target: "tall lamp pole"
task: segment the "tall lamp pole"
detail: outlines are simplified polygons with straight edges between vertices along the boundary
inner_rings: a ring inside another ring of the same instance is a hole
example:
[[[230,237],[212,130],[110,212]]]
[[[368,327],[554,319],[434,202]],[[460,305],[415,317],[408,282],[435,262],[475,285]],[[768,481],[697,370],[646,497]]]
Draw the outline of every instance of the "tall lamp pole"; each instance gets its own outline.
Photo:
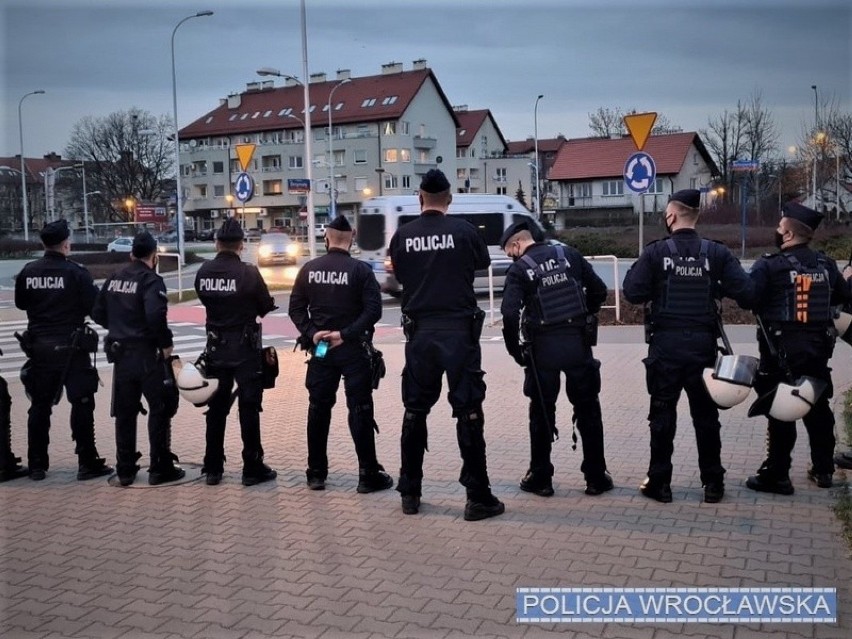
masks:
[[[176,181],[177,231],[177,244],[181,264],[185,264],[184,219],[182,191],[181,181],[179,135],[176,80],[175,61],[175,35],[179,27],[187,21],[194,18],[212,16],[214,12],[209,10],[205,10],[184,18],[177,23],[171,34],[171,62],[174,132],[174,138]]]
[[[344,84],[348,83],[352,80],[346,78],[337,83],[330,91],[327,105],[328,113],[328,146],[329,182],[330,208],[329,220],[336,219],[336,203],[334,179],[334,171],[332,123],[332,99],[333,95],[338,88]]]
[[[539,158],[538,145],[537,122],[537,110],[539,101],[545,96],[541,94],[537,96],[534,107],[534,143],[535,165],[535,175],[536,179],[535,192],[535,196],[533,202],[533,212],[537,214],[540,218],[540,211],[539,190],[540,186],[539,173]]]
[[[25,241],[29,241],[28,222],[28,204],[26,182],[26,172],[24,156],[23,130],[22,121],[22,102],[30,95],[44,94],[45,90],[37,90],[28,93],[21,97],[18,107],[20,147],[21,180],[22,186],[22,202],[24,237]]]
[[[817,146],[819,138],[819,125],[818,102],[818,92],[817,85],[812,85],[811,87],[814,92],[815,100],[815,122],[814,145],[813,176],[813,180],[812,193],[814,201],[814,209],[817,209],[816,195],[817,183],[817,154],[818,150]]]

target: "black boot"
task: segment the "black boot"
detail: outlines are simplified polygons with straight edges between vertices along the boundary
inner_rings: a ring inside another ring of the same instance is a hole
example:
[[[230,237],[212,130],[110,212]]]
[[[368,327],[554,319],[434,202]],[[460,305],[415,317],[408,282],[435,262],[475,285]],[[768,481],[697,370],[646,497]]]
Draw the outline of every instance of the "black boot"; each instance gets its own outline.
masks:
[[[358,493],[364,494],[386,490],[392,488],[394,483],[392,478],[386,473],[380,464],[376,469],[371,470],[359,469],[359,482],[357,488]]]
[[[242,478],[242,482],[244,486],[251,486],[274,480],[277,476],[277,472],[263,462],[263,455],[259,453],[251,456],[249,460],[244,459],[244,464]]]
[[[149,476],[148,485],[158,485],[179,480],[185,476],[185,471],[173,462],[179,461],[177,456],[172,453],[165,455],[160,455],[152,459],[151,465],[148,470]]]
[[[15,456],[11,448],[11,398],[8,392],[7,384],[4,379],[0,376],[0,483],[29,475],[29,469],[21,464],[21,458]]]

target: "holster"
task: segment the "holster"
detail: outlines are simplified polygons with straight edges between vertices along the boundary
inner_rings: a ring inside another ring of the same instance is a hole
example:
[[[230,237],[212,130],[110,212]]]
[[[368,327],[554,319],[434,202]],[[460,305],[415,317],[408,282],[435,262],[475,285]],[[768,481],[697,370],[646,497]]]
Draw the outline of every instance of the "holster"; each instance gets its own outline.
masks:
[[[124,350],[124,345],[120,342],[107,336],[104,343],[104,350],[107,361],[112,364],[116,363],[120,360]]]
[[[20,345],[22,352],[29,358],[33,358],[33,343],[32,336],[29,331],[26,330],[21,333],[17,332],[13,333]]]
[[[644,333],[645,343],[650,344],[652,339],[653,331],[653,325],[651,317],[651,312],[650,307],[646,304],[643,309],[643,315]]]
[[[586,316],[586,320],[584,328],[583,339],[586,346],[591,347],[596,346],[598,342],[598,328],[599,324],[598,317],[595,315],[591,314]]]
[[[478,308],[473,312],[471,327],[471,336],[474,342],[478,342],[483,330],[486,314],[482,309]]]
[[[384,361],[383,354],[380,350],[376,349],[371,342],[365,341],[363,344],[370,362],[372,387],[374,390],[379,388],[380,380],[386,375],[386,366]]]
[[[279,374],[279,366],[276,348],[269,346],[262,348],[261,355],[261,369],[262,385],[264,389],[271,389],[275,387],[275,381]]]
[[[82,352],[89,353],[97,353],[99,338],[98,333],[87,324],[76,329],[72,335],[72,343],[76,343],[76,348]],[[76,334],[76,341],[74,335],[74,334]]]
[[[404,335],[407,341],[411,341],[414,335],[415,329],[415,324],[414,320],[405,314],[401,314],[401,318],[400,320]]]

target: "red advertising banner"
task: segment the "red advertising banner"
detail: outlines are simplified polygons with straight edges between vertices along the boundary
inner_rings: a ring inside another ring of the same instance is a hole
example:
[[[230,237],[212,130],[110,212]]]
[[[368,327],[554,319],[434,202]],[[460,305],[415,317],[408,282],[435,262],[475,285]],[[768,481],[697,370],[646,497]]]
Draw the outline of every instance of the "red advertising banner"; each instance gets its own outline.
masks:
[[[138,205],[135,210],[135,223],[157,223],[161,224],[167,221],[167,212],[165,207],[155,206],[154,205],[142,205]]]

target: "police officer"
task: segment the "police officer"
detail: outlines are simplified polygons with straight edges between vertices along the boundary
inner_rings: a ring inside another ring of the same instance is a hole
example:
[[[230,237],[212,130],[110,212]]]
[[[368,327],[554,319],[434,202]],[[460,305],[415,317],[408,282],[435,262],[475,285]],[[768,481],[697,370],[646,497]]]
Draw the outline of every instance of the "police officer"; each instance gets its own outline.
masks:
[[[671,483],[673,446],[677,420],[676,408],[681,392],[686,391],[696,436],[699,466],[705,501],[716,504],[724,495],[724,469],[721,463],[720,425],[718,411],[702,380],[703,369],[714,365],[717,354],[717,300],[723,296],[732,297],[741,307],[748,308],[752,300],[753,286],[737,260],[724,245],[701,238],[694,230],[699,216],[700,194],[699,190],[689,189],[673,193],[666,207],[664,221],[669,237],[650,243],[627,273],[623,284],[624,296],[632,303],[650,303],[649,349],[645,363],[647,388],[650,395],[650,459],[647,477],[640,488],[642,494],[663,503],[672,502]]]
[[[810,249],[809,244],[822,219],[822,214],[795,202],[784,204],[775,237],[779,252],[765,255],[754,264],[750,274],[755,286],[755,311],[767,330],[773,349],[762,331],[758,332],[760,363],[755,389],[760,396],[770,391],[780,382],[792,383],[798,376],[806,375],[825,382],[827,387],[803,419],[810,443],[812,461],[807,476],[820,487],[827,488],[833,484],[835,438],[833,430],[835,421],[829,402],[833,392],[828,361],[832,356],[835,340],[831,306],[845,302],[849,297],[849,289],[835,262],[824,254]],[[782,421],[769,416],[767,432],[767,456],[755,475],[749,477],[745,484],[752,490],[788,495],[795,491],[789,477],[792,451],[797,438],[795,422]]]
[[[21,458],[14,455],[11,444],[11,398],[6,380],[0,376],[0,482],[4,482],[29,475],[29,469],[21,464]]]
[[[585,494],[598,495],[613,488],[613,482],[606,469],[601,409],[598,397],[601,385],[600,362],[593,357],[592,348],[596,340],[597,319],[595,315],[606,298],[608,288],[588,263],[573,247],[535,242],[528,221],[520,221],[507,228],[501,239],[501,248],[515,261],[507,271],[501,308],[505,348],[518,364],[525,367],[524,393],[529,399],[530,465],[520,484],[521,490],[547,497],[554,495],[552,483],[551,444],[556,433],[556,403],[560,387],[560,372],[566,375],[566,390],[582,440],[584,460],[580,466],[586,481]]]
[[[99,455],[95,443],[94,420],[94,397],[99,381],[97,371],[92,365],[90,354],[97,351],[97,333],[85,326],[85,319],[91,312],[97,291],[90,274],[84,267],[67,259],[70,252],[70,232],[66,221],[62,219],[48,224],[42,230],[40,236],[45,249],[44,257],[27,264],[15,279],[15,305],[27,313],[29,327],[20,340],[28,358],[21,372],[22,381],[31,403],[28,422],[28,462],[31,480],[43,480],[49,467],[48,451],[50,422],[53,407],[58,401],[64,388],[71,407],[70,424],[78,461],[77,480],[87,480],[110,474],[112,470]]]
[[[276,479],[278,473],[265,464],[260,432],[260,415],[263,397],[261,334],[257,319],[277,308],[264,280],[256,267],[243,262],[240,257],[244,244],[244,232],[236,218],[227,218],[216,234],[216,257],[202,265],[196,275],[195,286],[199,299],[206,308],[206,326],[208,333],[206,352],[208,375],[219,380],[218,388],[210,400],[206,417],[206,452],[202,471],[209,486],[221,483],[224,461],[224,439],[226,422],[233,400],[231,393],[235,381],[243,448],[242,453],[243,464],[242,483],[248,486]]]
[[[403,287],[402,298],[403,324],[407,339],[402,380],[402,397],[405,410],[401,435],[401,470],[397,488],[402,498],[402,509],[405,514],[416,514],[420,506],[423,458],[427,445],[427,415],[440,397],[443,375],[446,371],[449,388],[448,398],[457,422],[457,437],[463,463],[459,481],[466,487],[467,497],[464,518],[470,521],[496,516],[504,513],[504,505],[491,493],[486,464],[483,404],[486,388],[479,341],[484,314],[478,307],[473,287],[475,271],[491,265],[487,245],[474,226],[466,221],[445,215],[452,200],[449,181],[440,170],[432,169],[422,179],[419,196],[422,212],[420,217],[400,227],[391,239],[389,251],[395,275]]]
[[[300,331],[302,343],[313,355],[308,364],[305,384],[309,393],[307,430],[308,452],[307,484],[313,490],[323,490],[328,473],[327,444],[332,410],[340,380],[343,375],[350,432],[354,442],[359,464],[359,481],[356,492],[369,493],[391,488],[394,482],[377,461],[374,433],[378,431],[374,416],[372,373],[370,352],[374,326],[382,314],[381,295],[378,283],[369,265],[349,256],[354,231],[342,214],[327,225],[325,235],[327,254],[306,263],[298,273],[290,299],[289,316]]]
[[[108,359],[114,363],[112,414],[115,418],[116,446],[116,472],[120,485],[129,487],[134,481],[139,467],[136,463],[141,456],[137,449],[137,419],[141,406],[140,401],[143,394],[148,404],[148,429],[150,448],[149,485],[157,485],[182,478],[186,473],[173,463],[178,459],[171,451],[170,442],[171,419],[177,410],[178,396],[170,359],[173,347],[172,333],[167,324],[167,294],[163,279],[155,271],[157,260],[157,242],[146,230],[134,236],[131,262],[105,281],[95,302],[91,317],[109,331],[104,345]]]

